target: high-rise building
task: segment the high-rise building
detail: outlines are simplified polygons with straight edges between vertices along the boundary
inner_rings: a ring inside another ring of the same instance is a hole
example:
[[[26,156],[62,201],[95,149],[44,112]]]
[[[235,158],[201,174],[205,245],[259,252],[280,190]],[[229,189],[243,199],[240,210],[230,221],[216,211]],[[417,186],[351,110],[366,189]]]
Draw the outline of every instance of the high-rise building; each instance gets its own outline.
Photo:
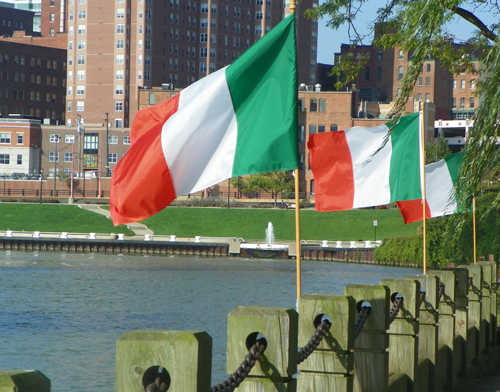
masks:
[[[229,64],[285,17],[290,12],[288,3],[281,0],[215,0],[210,2],[169,0],[160,1],[146,0],[68,0],[67,11],[68,50],[66,124],[75,125],[77,118],[86,123],[102,123],[107,112],[111,127],[129,127],[138,107],[138,90],[166,84],[173,88],[184,88],[205,76]],[[316,56],[317,22],[302,16],[305,10],[314,6],[311,0],[307,0],[298,4],[298,38],[299,82],[316,84]],[[63,12],[54,4],[54,20]]]

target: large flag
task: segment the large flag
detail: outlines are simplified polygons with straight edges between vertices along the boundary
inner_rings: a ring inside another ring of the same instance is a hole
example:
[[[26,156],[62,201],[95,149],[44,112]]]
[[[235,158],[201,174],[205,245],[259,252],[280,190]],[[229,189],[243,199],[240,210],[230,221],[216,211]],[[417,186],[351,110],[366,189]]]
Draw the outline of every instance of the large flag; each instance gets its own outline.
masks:
[[[426,219],[453,214],[457,211],[457,206],[454,185],[458,176],[459,168],[463,158],[462,153],[458,153],[449,156],[437,162],[425,166],[426,190]],[[415,222],[421,220],[423,216],[422,198],[417,200],[399,201],[397,204],[402,214],[405,223]]]
[[[200,191],[231,177],[274,171],[291,170],[298,168],[297,95],[298,82],[295,25],[295,15],[290,15],[230,65],[200,80],[162,104],[139,111],[134,120],[131,131],[132,146],[115,168],[112,176],[110,202],[110,212],[115,225],[143,220],[163,209],[178,196]]]
[[[400,200],[411,200],[421,197],[420,158],[419,112],[399,118],[399,122],[393,126],[391,123],[369,128],[356,127],[343,131],[312,134],[309,138],[310,163],[315,183],[315,203],[317,211],[333,211],[384,205]],[[391,128],[393,129],[384,147],[380,149],[386,139]]]

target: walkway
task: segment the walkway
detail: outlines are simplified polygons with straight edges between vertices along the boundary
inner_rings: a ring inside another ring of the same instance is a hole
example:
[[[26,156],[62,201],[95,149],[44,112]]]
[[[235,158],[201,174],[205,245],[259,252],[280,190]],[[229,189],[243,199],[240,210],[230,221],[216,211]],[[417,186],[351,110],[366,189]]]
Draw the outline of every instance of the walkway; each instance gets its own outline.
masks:
[[[474,378],[467,382],[460,385],[458,385],[453,388],[453,392],[500,392],[500,367],[497,367],[497,369],[490,373],[484,375],[477,378]]]
[[[129,229],[136,234],[134,235],[143,236],[147,234],[151,235],[155,234],[144,225],[139,223],[130,223],[125,226]],[[100,206],[96,204],[77,204],[80,208],[99,214],[106,216],[109,219],[111,219],[110,212],[107,210],[100,208]]]

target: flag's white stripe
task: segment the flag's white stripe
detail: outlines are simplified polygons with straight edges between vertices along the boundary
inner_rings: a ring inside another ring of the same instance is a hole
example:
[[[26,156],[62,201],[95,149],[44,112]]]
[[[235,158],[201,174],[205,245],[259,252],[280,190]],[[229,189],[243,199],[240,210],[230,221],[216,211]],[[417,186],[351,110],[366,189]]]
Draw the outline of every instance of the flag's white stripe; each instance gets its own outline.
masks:
[[[237,135],[237,123],[225,74],[225,67],[192,85],[182,91],[179,99],[178,111],[163,125],[161,142],[164,155],[172,176],[176,194],[181,195],[200,191],[231,177],[232,170],[235,154]]]
[[[390,168],[392,149],[391,141],[389,140],[383,149],[374,156],[373,155],[383,143],[388,131],[386,124],[371,128],[355,127],[350,129],[345,132],[351,154],[354,177],[354,193],[353,208],[357,208],[378,205],[389,204],[391,197],[389,183]]]
[[[454,186],[445,160],[440,161],[426,166],[426,200],[431,212],[431,217],[435,217],[452,214],[456,211],[456,201],[454,195]]]

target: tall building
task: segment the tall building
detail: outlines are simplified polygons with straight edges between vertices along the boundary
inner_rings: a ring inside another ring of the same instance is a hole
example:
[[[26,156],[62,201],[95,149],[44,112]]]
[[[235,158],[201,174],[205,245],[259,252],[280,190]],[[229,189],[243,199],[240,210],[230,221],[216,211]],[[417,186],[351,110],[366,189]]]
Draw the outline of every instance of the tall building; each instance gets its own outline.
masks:
[[[67,0],[67,15],[68,49],[66,125],[75,126],[77,118],[86,124],[102,123],[107,113],[111,127],[129,127],[138,108],[138,90],[166,84],[173,88],[184,88],[205,76],[229,64],[279,22],[290,12],[287,4],[280,0],[215,0],[211,2],[168,0],[161,1],[145,0],[104,0],[97,2],[90,0]],[[307,0],[298,4],[298,38],[299,82],[316,84],[316,56],[317,22],[302,16],[305,10],[314,6],[311,0]],[[55,21],[64,12],[55,4],[46,12],[53,12]]]
[[[14,0],[14,7],[19,10],[22,10],[34,12],[32,16],[31,24],[33,27],[33,32],[40,33],[41,29],[41,6],[42,0]],[[22,27],[21,30],[25,30]]]

